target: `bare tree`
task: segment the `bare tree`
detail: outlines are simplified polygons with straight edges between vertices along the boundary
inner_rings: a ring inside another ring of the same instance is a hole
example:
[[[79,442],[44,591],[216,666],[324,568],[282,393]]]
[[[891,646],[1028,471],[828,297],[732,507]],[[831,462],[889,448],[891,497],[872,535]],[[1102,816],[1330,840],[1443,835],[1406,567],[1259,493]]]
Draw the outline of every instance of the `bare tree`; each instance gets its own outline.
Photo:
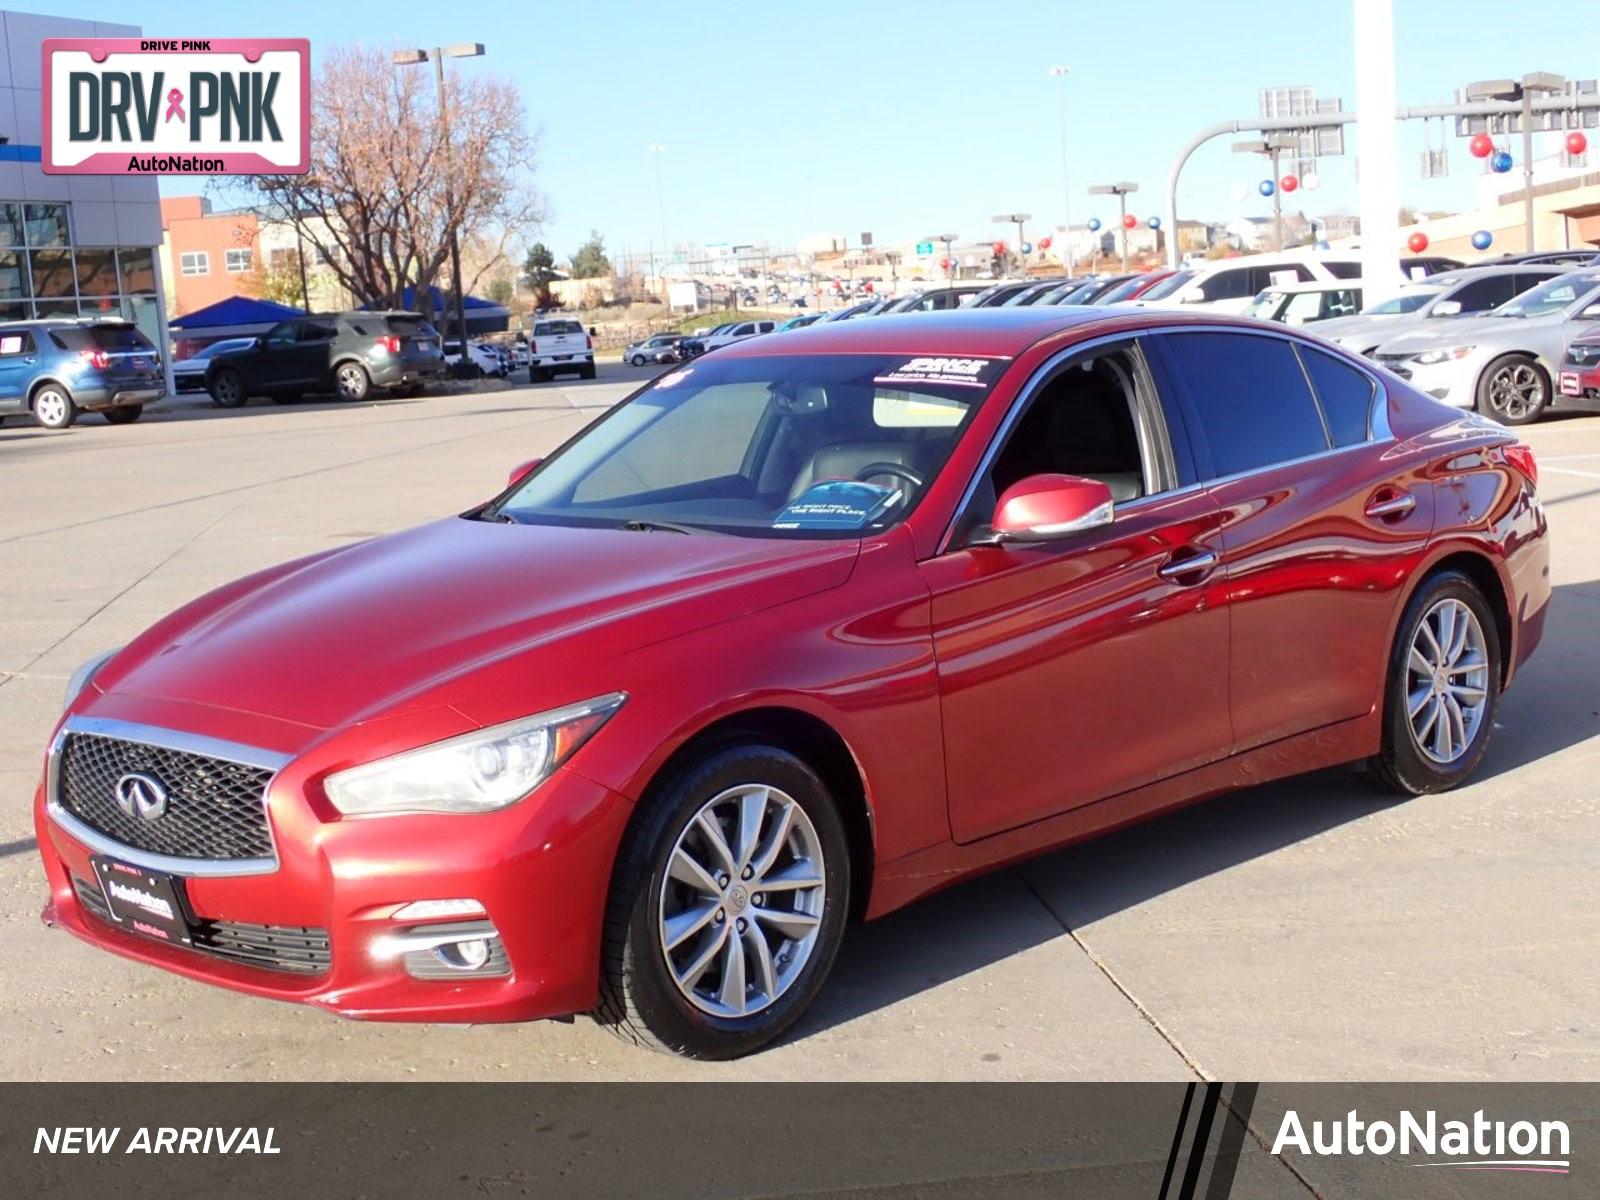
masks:
[[[543,201],[530,182],[539,140],[529,129],[521,97],[514,83],[491,77],[447,73],[445,102],[449,109],[451,139],[445,141],[433,72],[393,67],[388,50],[356,46],[335,48],[321,61],[312,95],[310,172],[305,175],[260,175],[242,182],[253,190],[251,206],[263,220],[288,223],[359,302],[399,308],[405,287],[415,285],[417,306],[432,318],[432,287],[443,275],[452,234],[491,248],[476,259],[477,273],[462,284],[469,292],[484,274],[503,264],[510,241],[536,229],[545,216]]]

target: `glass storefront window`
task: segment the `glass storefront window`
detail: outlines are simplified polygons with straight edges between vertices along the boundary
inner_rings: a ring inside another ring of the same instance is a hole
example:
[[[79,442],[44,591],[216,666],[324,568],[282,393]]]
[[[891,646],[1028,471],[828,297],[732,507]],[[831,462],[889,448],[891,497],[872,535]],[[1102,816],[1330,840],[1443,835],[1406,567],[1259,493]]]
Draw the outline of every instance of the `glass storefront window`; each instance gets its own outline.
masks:
[[[24,233],[23,206],[20,202],[2,202],[0,206],[0,246],[17,247],[25,245]]]
[[[0,251],[0,300],[25,300],[29,295],[27,269],[24,252],[19,251]]]
[[[129,305],[125,299],[115,296],[105,296],[91,297],[80,297],[79,305],[80,315],[84,317],[129,318]]]
[[[34,295],[38,298],[73,298],[76,293],[71,251],[64,249],[47,249],[30,251]]]
[[[117,251],[121,273],[121,292],[127,293],[153,292],[156,287],[153,249],[145,248],[134,248],[124,247]]]
[[[77,301],[70,299],[64,300],[41,300],[35,303],[36,315],[39,319],[73,319],[79,316]]]
[[[112,248],[80,248],[76,250],[77,289],[80,296],[91,296],[115,293],[119,290],[115,252]]]
[[[26,303],[16,302],[14,303],[0,303],[0,320],[10,321],[17,320],[26,320],[32,318],[32,305]]]
[[[25,208],[25,220],[27,243],[30,247],[47,247],[66,246],[70,244],[67,210],[67,205],[59,203],[26,203]]]

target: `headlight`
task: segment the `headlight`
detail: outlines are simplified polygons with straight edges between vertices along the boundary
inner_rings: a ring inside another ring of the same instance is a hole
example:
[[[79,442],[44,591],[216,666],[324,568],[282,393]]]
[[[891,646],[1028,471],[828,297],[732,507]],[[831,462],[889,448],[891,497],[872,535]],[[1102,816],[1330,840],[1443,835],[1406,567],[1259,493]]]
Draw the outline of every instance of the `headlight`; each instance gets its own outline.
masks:
[[[1414,361],[1420,365],[1430,365],[1465,358],[1475,348],[1470,345],[1444,349],[1426,351],[1415,356]]]
[[[482,730],[332,774],[323,782],[328,799],[345,815],[429,812],[465,813],[498,810],[522,799],[584,743],[624,703],[625,693],[612,694]]]
[[[104,664],[117,654],[122,648],[118,647],[98,655],[79,666],[70,676],[66,689],[63,704],[63,709],[70,707],[83,690],[87,687]]]

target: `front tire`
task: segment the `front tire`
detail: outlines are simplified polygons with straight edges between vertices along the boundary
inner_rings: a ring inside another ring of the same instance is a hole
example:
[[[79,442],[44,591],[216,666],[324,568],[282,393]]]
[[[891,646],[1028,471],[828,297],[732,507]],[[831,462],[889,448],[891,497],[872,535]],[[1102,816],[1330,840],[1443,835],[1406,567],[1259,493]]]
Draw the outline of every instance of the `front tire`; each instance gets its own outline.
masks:
[[[124,405],[105,410],[103,414],[107,422],[114,425],[121,425],[130,424],[136,421],[141,417],[144,405]]]
[[[32,397],[31,406],[35,418],[41,426],[53,430],[66,430],[76,421],[79,411],[70,394],[57,384],[49,383],[39,388]]]
[[[1550,401],[1550,380],[1534,358],[1521,354],[1509,354],[1493,361],[1483,372],[1477,386],[1477,405],[1480,412],[1507,426],[1521,426],[1537,422]]]
[[[629,360],[631,365],[635,367],[643,367],[646,363],[646,358],[642,355],[636,354]]]
[[[242,376],[236,370],[224,369],[217,372],[209,382],[208,390],[215,404],[223,408],[238,408],[246,403],[248,396]]]
[[[624,840],[613,877],[602,948],[601,1002],[594,1017],[626,1040],[665,1052],[703,1060],[730,1060],[758,1051],[793,1026],[821,990],[842,940],[851,887],[848,839],[836,803],[815,771],[793,754],[769,745],[750,743],[723,747],[688,765],[654,790]]]
[[[1446,570],[1427,579],[1409,602],[1392,648],[1384,704],[1382,749],[1369,765],[1372,776],[1385,789],[1406,796],[1443,792],[1459,785],[1477,766],[1487,749],[1499,700],[1503,650],[1493,613],[1476,583],[1460,571]]]

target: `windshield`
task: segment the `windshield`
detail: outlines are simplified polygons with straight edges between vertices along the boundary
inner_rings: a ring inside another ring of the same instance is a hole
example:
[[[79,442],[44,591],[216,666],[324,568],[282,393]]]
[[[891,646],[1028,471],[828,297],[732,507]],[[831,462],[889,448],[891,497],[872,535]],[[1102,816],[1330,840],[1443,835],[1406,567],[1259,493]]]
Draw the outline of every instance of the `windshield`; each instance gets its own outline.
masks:
[[[1259,293],[1254,297],[1245,311],[1245,315],[1262,320],[1272,320],[1283,305],[1286,294],[1278,290],[1268,289]]]
[[[1396,315],[1414,312],[1441,293],[1444,289],[1419,289],[1403,293],[1368,307],[1362,311],[1362,315]]]
[[[968,421],[1006,367],[1003,359],[898,355],[804,355],[702,360],[663,376],[584,432],[481,517],[521,523],[725,533],[771,537],[857,536],[892,525],[906,515],[936,476]]]
[[[1496,317],[1529,318],[1552,314],[1565,309],[1575,301],[1600,286],[1600,272],[1585,271],[1565,274],[1555,277],[1496,308],[1489,314]]]
[[[99,325],[67,327],[51,331],[51,338],[64,349],[73,350],[98,349],[110,351],[117,350],[154,350],[153,346],[138,328],[132,325],[103,324]]]
[[[582,324],[575,320],[554,320],[535,323],[534,336],[552,336],[574,334],[580,334],[584,332]]]
[[[1111,288],[1098,298],[1099,303],[1106,304],[1111,304],[1131,298],[1134,293],[1147,284],[1148,280],[1147,276],[1138,275],[1124,281]]]
[[[1158,300],[1171,295],[1191,280],[1196,272],[1192,270],[1180,270],[1155,285],[1141,295],[1139,300]]]

